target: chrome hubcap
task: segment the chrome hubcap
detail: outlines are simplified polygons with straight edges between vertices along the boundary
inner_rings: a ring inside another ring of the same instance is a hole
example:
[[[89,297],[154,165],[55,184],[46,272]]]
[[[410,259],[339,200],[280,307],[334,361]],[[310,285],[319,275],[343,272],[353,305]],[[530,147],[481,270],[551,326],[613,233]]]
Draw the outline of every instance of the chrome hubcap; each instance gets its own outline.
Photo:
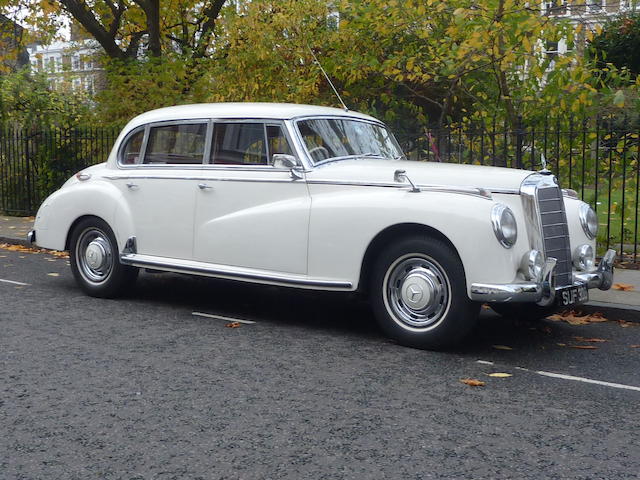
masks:
[[[411,254],[397,260],[389,269],[385,278],[385,302],[395,320],[404,327],[410,327],[414,329],[423,329],[430,328],[441,320],[448,309],[450,296],[450,287],[447,276],[441,266],[427,256],[423,257],[418,254]]]
[[[93,270],[100,270],[104,266],[107,256],[107,252],[108,246],[105,247],[104,243],[104,239],[100,238],[92,241],[87,247],[85,254],[85,259],[88,266]]]
[[[113,266],[113,254],[111,245],[105,233],[96,228],[91,228],[83,231],[78,240],[75,253],[78,260],[79,271],[86,280],[92,283],[101,283],[108,279]]]

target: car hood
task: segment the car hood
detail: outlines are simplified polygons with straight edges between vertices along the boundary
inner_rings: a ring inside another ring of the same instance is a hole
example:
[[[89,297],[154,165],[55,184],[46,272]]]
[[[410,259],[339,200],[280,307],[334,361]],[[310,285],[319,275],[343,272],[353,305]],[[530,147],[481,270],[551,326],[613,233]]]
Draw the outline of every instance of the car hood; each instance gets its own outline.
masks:
[[[339,183],[346,182],[371,183],[394,183],[394,171],[399,170],[405,170],[407,175],[415,184],[428,185],[458,186],[484,188],[490,191],[511,190],[519,190],[522,181],[534,172],[526,170],[499,167],[399,160],[367,159],[354,159],[330,162],[317,166],[308,175],[308,180]]]

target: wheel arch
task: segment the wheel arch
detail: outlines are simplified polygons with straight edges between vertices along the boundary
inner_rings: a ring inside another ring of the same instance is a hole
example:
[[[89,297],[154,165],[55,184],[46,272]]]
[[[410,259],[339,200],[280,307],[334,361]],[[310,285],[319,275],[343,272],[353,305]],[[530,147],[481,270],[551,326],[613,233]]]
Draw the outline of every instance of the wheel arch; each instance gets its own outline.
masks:
[[[357,291],[367,295],[369,286],[366,280],[371,274],[375,260],[378,256],[390,242],[401,238],[405,238],[414,235],[423,235],[440,240],[452,249],[452,250],[460,260],[460,255],[458,250],[448,237],[438,230],[428,225],[417,223],[403,223],[390,226],[379,232],[371,241],[367,247],[361,265]],[[464,270],[464,264],[462,263]]]
[[[73,232],[78,224],[82,221],[86,219],[92,218],[96,218],[101,220],[109,225],[113,232],[113,228],[107,220],[97,215],[86,214],[80,216],[73,221],[67,231],[65,241],[65,250],[70,251],[70,243]]]

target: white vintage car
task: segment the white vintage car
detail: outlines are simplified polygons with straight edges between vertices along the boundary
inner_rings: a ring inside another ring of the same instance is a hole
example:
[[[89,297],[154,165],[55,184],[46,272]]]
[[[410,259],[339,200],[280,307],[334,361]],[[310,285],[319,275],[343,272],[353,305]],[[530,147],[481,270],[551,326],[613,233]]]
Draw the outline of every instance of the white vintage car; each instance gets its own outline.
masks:
[[[609,250],[596,267],[594,256],[597,221],[594,211],[571,191],[561,190],[551,173],[489,167],[407,161],[391,132],[379,120],[360,113],[309,105],[231,103],[178,106],[149,111],[131,120],[119,136],[106,162],[79,172],[42,203],[29,239],[44,248],[70,251],[72,272],[81,288],[91,296],[111,297],[131,288],[141,268],[308,289],[362,292],[367,295],[383,331],[404,345],[440,349],[458,341],[472,330],[482,303],[490,303],[497,311],[542,316],[554,308],[586,301],[589,288],[611,288],[615,251]]]

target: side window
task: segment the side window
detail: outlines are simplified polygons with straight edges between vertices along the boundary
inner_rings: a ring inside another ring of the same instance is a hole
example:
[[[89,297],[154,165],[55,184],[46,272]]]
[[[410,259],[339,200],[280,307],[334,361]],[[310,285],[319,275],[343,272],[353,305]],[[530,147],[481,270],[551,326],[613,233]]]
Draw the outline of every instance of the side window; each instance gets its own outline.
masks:
[[[202,164],[207,128],[207,123],[187,124],[169,125],[158,126],[150,128],[149,137],[145,151],[144,164]]]
[[[213,140],[211,153],[212,157],[210,163],[218,164],[237,165],[267,165],[267,155],[265,137],[265,126],[261,123],[216,123],[214,126]]]
[[[144,137],[144,127],[128,138],[124,147],[122,151],[121,162],[122,164],[129,165],[139,163],[139,159]]]
[[[267,125],[267,135],[269,154],[271,157],[275,154],[284,154],[293,155],[293,151],[287,139],[281,126],[279,125]],[[269,162],[271,165],[272,161]]]

